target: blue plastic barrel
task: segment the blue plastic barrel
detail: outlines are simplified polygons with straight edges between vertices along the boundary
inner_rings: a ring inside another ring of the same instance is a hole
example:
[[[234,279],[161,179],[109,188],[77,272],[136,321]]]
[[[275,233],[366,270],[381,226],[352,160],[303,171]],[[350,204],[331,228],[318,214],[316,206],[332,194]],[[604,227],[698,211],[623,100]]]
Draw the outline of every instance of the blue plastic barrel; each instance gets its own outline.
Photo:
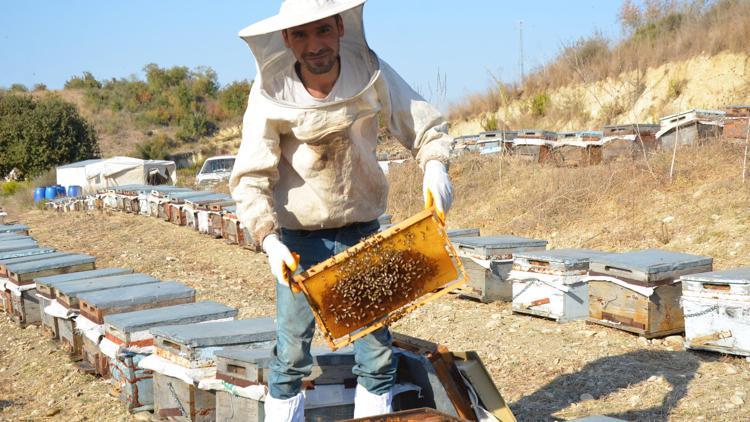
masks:
[[[44,198],[47,200],[53,200],[57,197],[58,191],[57,187],[55,186],[47,186],[45,189],[45,194]]]
[[[78,197],[82,195],[82,186],[72,185],[68,187],[67,191],[67,195],[70,197]]]
[[[36,187],[34,191],[34,203],[37,203],[45,199],[45,193],[46,187]]]
[[[66,188],[60,185],[56,185],[57,191],[57,197],[65,197],[66,195]]]

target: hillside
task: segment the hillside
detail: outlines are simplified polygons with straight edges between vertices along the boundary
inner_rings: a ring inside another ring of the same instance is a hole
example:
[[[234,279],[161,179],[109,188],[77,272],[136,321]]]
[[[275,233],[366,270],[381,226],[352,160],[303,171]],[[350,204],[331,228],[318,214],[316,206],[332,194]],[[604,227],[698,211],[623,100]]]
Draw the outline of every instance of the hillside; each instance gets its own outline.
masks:
[[[606,124],[658,122],[659,117],[693,108],[721,109],[728,105],[750,103],[750,55],[725,52],[714,56],[703,55],[682,61],[668,63],[639,72],[631,71],[600,81],[567,85],[545,93],[547,98],[543,115],[535,115],[529,111],[529,99],[523,98],[508,101],[493,113],[510,128],[540,128],[557,131],[576,130],[599,130]],[[488,118],[484,115],[472,118],[454,121],[450,132],[455,135],[474,134],[484,130],[482,123]]]

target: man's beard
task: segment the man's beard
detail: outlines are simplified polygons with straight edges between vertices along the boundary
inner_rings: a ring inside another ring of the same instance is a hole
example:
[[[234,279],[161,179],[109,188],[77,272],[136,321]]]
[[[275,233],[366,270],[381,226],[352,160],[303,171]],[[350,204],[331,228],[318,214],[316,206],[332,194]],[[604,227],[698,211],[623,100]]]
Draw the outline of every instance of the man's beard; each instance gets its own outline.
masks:
[[[309,72],[315,75],[322,75],[331,72],[336,64],[338,60],[338,56],[333,54],[333,50],[330,50],[330,59],[322,64],[315,64],[312,60],[308,60],[303,54],[302,63]]]

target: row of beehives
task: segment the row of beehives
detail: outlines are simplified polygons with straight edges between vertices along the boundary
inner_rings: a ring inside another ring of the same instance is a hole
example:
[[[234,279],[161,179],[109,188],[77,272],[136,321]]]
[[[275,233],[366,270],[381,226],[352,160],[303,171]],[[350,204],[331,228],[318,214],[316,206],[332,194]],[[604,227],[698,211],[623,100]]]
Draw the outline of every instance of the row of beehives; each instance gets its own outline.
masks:
[[[481,154],[504,153],[510,154],[532,162],[549,162],[561,166],[579,166],[620,160],[641,158],[658,149],[671,149],[680,145],[693,145],[704,139],[722,137],[745,140],[748,134],[748,122],[750,118],[750,106],[731,106],[724,111],[716,110],[692,110],[664,117],[659,124],[633,124],[605,126],[602,131],[582,131],[557,133],[545,130],[495,131],[456,138],[453,151],[454,156],[472,152]]]
[[[184,226],[216,238],[223,238],[226,242],[257,251],[259,246],[253,239],[250,233],[238,219],[235,204],[230,195],[205,191],[196,191],[188,188],[165,185],[160,186],[142,185],[128,185],[109,188],[94,195],[75,198],[66,197],[56,199],[47,203],[48,209],[65,212],[72,211],[97,210],[105,209],[158,218],[180,226]],[[383,224],[390,224],[390,216],[384,215],[378,220]]]
[[[496,300],[511,301],[514,312],[541,316],[563,322],[581,319],[653,338],[686,332],[686,347],[750,356],[750,268],[712,272],[713,258],[653,249],[622,253],[608,253],[583,249],[546,250],[547,241],[508,236],[491,237],[459,237],[452,240],[470,277],[465,295],[487,302]]]
[[[190,421],[263,421],[263,405],[275,336],[275,324],[271,318],[237,319],[237,309],[209,301],[195,302],[195,290],[174,281],[161,281],[150,276],[119,268],[96,268],[95,257],[41,247],[28,234],[28,226],[3,224],[0,228],[0,289],[3,293],[2,309],[20,326],[38,324],[68,352],[80,370],[109,379],[130,412],[152,411],[160,418]],[[514,420],[477,355],[473,352],[451,353],[439,345],[394,333],[394,349],[399,369],[394,402],[396,409],[408,411],[413,416],[434,414],[427,410],[413,410],[428,407],[463,420],[476,420],[473,398],[503,421]],[[352,371],[355,364],[353,349],[347,348],[332,352],[325,348],[314,348],[312,373],[303,380],[307,417],[312,420],[328,421],[353,418],[353,399],[356,381]]]

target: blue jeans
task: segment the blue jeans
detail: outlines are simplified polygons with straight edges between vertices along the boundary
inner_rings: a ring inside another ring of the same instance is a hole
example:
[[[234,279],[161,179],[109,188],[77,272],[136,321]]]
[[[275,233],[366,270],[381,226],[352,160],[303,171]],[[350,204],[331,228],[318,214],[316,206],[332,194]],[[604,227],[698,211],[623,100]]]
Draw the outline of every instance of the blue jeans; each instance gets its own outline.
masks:
[[[294,397],[300,392],[302,379],[311,373],[312,363],[310,349],[315,327],[315,320],[306,299],[302,293],[293,294],[287,286],[276,283],[277,343],[273,352],[274,358],[270,365],[269,386],[270,393],[273,398],[284,400]],[[342,228],[310,231],[282,229],[281,236],[283,243],[292,251],[301,255],[300,268],[306,269],[335,255],[356,244],[363,238],[378,232],[379,224],[376,220],[371,222],[353,224]],[[393,358],[391,334],[386,326],[354,342],[356,364],[351,372],[358,377],[358,383],[372,393],[380,395],[389,391],[394,384],[396,373],[396,364]]]

